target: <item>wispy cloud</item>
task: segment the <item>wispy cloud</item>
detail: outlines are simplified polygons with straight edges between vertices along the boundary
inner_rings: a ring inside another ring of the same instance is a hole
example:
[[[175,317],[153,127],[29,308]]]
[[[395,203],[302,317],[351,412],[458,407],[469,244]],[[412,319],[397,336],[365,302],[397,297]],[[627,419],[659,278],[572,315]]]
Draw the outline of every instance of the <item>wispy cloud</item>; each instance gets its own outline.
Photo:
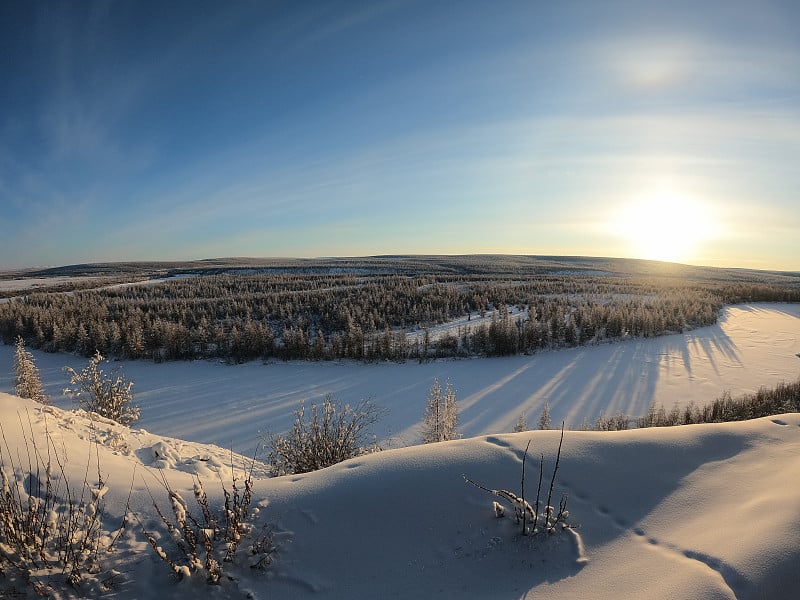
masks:
[[[284,5],[243,2],[223,9],[210,2],[190,11],[166,3],[143,10],[137,3],[49,4],[36,6],[37,26],[17,76],[31,83],[30,103],[0,115],[0,248],[6,258],[41,239],[76,256],[118,253],[223,254],[224,247],[304,254],[399,246],[455,251],[548,250],[611,253],[613,241],[588,227],[608,213],[665,184],[720,209],[728,231],[745,233],[754,222],[789,246],[800,182],[794,162],[800,151],[800,44],[791,27],[797,9],[780,2],[757,8],[743,2],[708,17],[680,3],[567,3],[544,8],[512,3],[500,12],[469,2],[459,9],[402,2],[361,3],[333,8],[323,3]],[[750,231],[747,252],[756,252],[765,238]]]

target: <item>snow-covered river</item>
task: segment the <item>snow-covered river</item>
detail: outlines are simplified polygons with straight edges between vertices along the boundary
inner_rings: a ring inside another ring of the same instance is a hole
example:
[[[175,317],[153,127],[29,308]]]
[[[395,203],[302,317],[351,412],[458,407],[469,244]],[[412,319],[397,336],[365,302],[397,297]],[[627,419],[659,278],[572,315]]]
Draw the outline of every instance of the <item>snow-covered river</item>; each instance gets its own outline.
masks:
[[[207,361],[161,364],[134,362],[124,364],[125,375],[136,382],[133,389],[143,414],[137,426],[163,435],[216,444],[250,455],[255,449],[261,432],[286,430],[300,401],[318,402],[328,393],[351,403],[367,397],[388,410],[375,432],[396,447],[416,443],[427,392],[435,376],[453,383],[459,399],[461,427],[465,436],[511,431],[521,412],[534,427],[546,400],[550,405],[553,424],[565,419],[568,426],[578,427],[584,418],[593,421],[602,411],[608,414],[623,412],[635,417],[644,413],[653,402],[671,408],[674,404],[707,403],[728,390],[735,395],[800,377],[800,304],[759,304],[726,308],[717,324],[682,334],[506,358],[437,361],[425,364],[276,362],[266,365],[256,362],[233,366]],[[68,379],[61,369],[66,365],[80,370],[86,359],[34,352],[46,389],[57,405],[68,409],[72,402],[60,394]],[[0,392],[13,392],[13,346],[0,346]]]

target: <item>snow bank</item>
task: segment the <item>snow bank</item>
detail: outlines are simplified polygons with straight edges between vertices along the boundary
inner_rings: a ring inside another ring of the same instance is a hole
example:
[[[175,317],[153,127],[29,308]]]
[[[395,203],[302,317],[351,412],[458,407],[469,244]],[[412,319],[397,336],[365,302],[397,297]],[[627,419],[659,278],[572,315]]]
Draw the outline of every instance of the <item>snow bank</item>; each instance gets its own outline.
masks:
[[[527,489],[529,498],[538,472],[538,455],[544,454],[545,481],[553,468],[559,433],[554,431],[493,435],[394,450],[357,458],[315,473],[269,479],[264,469],[255,470],[254,506],[259,508],[254,525],[273,524],[279,549],[268,573],[244,569],[212,590],[199,581],[176,582],[133,527],[122,536],[117,552],[108,558],[121,574],[113,592],[118,598],[187,598],[212,592],[215,597],[369,599],[380,597],[517,598],[787,598],[800,596],[800,487],[800,414],[790,414],[747,422],[614,432],[566,432],[554,497],[569,496],[570,521],[576,528],[548,536],[521,537],[513,518],[495,518],[492,496],[463,482],[464,473],[487,486],[519,492],[521,459],[530,439]],[[44,440],[48,433],[67,454],[67,475],[82,481],[88,450],[97,454],[109,490],[105,497],[108,519],[119,519],[128,503],[144,523],[155,523],[151,493],[167,508],[167,498],[157,482],[163,475],[182,496],[191,498],[194,476],[199,474],[213,502],[220,500],[218,465],[245,466],[248,460],[221,448],[166,438],[93,420],[83,412],[66,412],[0,393],[0,421],[10,454],[24,456],[31,439]],[[199,463],[209,465],[209,472],[200,472]]]

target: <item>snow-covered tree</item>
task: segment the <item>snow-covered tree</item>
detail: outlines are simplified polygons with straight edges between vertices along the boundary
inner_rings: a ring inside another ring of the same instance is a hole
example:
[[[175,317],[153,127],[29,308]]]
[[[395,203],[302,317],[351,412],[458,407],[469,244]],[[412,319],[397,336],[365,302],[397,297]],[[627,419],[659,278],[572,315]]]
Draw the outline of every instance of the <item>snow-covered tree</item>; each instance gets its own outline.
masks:
[[[22,337],[18,336],[16,342],[16,349],[14,363],[16,393],[19,397],[24,398],[31,399],[43,404],[48,404],[48,399],[44,392],[38,369],[35,364],[33,357],[25,348]]]
[[[519,417],[513,431],[516,433],[527,431],[529,430],[526,417],[524,411]]]
[[[449,440],[459,438],[460,434],[458,430],[458,413],[457,398],[451,383],[448,381],[445,388],[444,397],[444,424],[443,431],[445,439]]]
[[[547,430],[551,429],[550,406],[548,401],[545,402],[539,421],[539,428],[542,430]]]
[[[458,428],[458,414],[457,399],[451,383],[448,382],[443,393],[438,378],[436,377],[433,384],[428,393],[428,398],[424,415],[423,430],[423,443],[430,443],[449,440],[459,437]]]
[[[71,395],[81,408],[89,412],[94,412],[103,417],[111,419],[125,425],[129,425],[139,419],[141,409],[133,404],[132,381],[127,381],[117,368],[107,375],[100,367],[105,358],[97,351],[83,370],[79,373],[67,366],[64,370],[71,375],[70,386],[64,390],[65,394]]]
[[[423,428],[423,443],[430,443],[442,441],[441,428],[441,424],[442,420],[441,413],[443,409],[442,404],[442,390],[438,378],[434,378],[434,382],[428,392],[428,397],[424,415]]]

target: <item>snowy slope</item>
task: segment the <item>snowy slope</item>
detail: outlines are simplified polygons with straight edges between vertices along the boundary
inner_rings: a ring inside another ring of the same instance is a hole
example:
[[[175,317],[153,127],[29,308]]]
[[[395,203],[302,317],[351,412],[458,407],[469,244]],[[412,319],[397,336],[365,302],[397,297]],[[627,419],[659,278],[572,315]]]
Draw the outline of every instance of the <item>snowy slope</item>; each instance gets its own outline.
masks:
[[[257,469],[253,506],[261,508],[253,524],[272,523],[279,548],[268,573],[238,565],[228,568],[235,579],[209,589],[203,581],[176,581],[153,555],[136,526],[126,530],[109,562],[120,572],[111,587],[116,598],[187,598],[199,595],[221,598],[539,598],[791,598],[800,596],[800,485],[800,415],[794,414],[749,422],[608,433],[566,431],[554,497],[569,494],[570,521],[576,529],[521,539],[512,518],[494,518],[491,495],[463,482],[463,473],[486,486],[519,492],[521,456],[529,439],[528,496],[535,487],[539,453],[543,453],[547,481],[558,445],[557,431],[482,436],[458,441],[388,451],[352,460],[315,473],[271,479]],[[83,480],[92,436],[98,440],[96,452],[110,490],[106,496],[107,523],[119,523],[131,489],[130,507],[148,527],[157,525],[149,492],[166,508],[166,495],[158,482],[161,474],[182,494],[191,498],[192,474],[199,474],[212,500],[219,500],[218,470],[224,479],[246,460],[218,447],[180,441],[87,419],[86,415],[41,406],[0,393],[0,420],[5,438],[5,456],[25,456],[26,438],[42,444],[48,432],[68,458],[66,471],[73,480]],[[92,596],[101,588],[88,582],[85,591]]]

